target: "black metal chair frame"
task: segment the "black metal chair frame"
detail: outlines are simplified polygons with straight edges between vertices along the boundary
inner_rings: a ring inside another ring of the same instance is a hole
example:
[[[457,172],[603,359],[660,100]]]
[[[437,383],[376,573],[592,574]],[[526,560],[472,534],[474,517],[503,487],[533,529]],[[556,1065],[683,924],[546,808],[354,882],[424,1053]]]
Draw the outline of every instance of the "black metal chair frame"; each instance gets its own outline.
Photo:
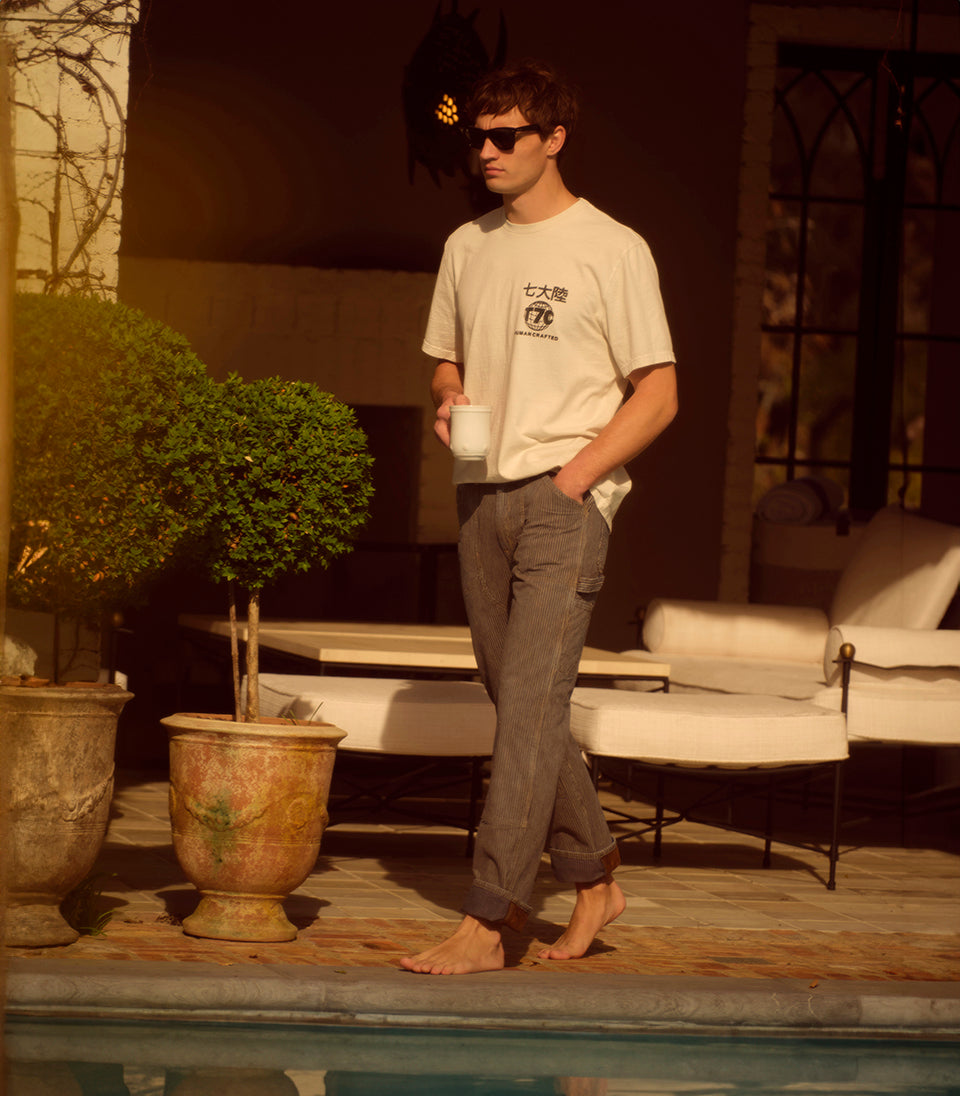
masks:
[[[375,811],[387,811],[424,821],[447,825],[465,830],[467,834],[465,856],[472,856],[483,793],[483,772],[487,757],[427,757],[348,751],[341,748],[338,752],[347,755],[352,759],[363,758],[368,772],[362,777],[354,778],[345,765],[335,766],[330,802],[331,826],[342,820],[341,815],[352,810],[369,813],[371,805]],[[470,782],[465,815],[449,815],[409,806],[410,800],[420,800],[462,785],[466,779]],[[369,779],[369,769],[381,769],[381,775]]]
[[[776,787],[805,781],[804,796],[808,793],[810,778],[832,773],[832,818],[829,846],[825,849],[822,844],[784,840],[784,844],[817,852],[827,856],[829,867],[826,885],[828,890],[836,890],[836,867],[840,852],[839,845],[843,788],[843,760],[770,767],[727,768],[719,766],[700,767],[650,762],[638,759],[619,758],[628,766],[627,780],[619,782],[631,790],[630,769],[634,767],[655,772],[657,776],[654,818],[643,818],[617,809],[607,808],[607,813],[627,823],[638,823],[640,828],[629,832],[628,837],[654,832],[654,859],[660,859],[662,852],[662,833],[664,828],[684,820],[699,821],[723,829],[761,838],[764,842],[762,867],[770,867],[771,847],[774,838],[774,800]],[[693,812],[706,804],[719,801],[732,802],[741,789],[760,780],[766,780],[766,819],[762,830],[742,827],[707,818],[697,818]],[[665,789],[667,775],[682,776],[695,780],[722,781],[721,787],[700,797],[692,804],[674,813],[672,817],[665,817]],[[841,670],[841,712],[846,718],[852,664],[855,653],[853,644],[842,645],[836,662]],[[603,756],[591,756],[590,763],[595,786],[600,780]]]
[[[771,861],[771,846],[775,839],[790,846],[818,852],[828,857],[829,869],[826,884],[828,890],[836,890],[836,866],[839,855],[839,836],[842,795],[842,761],[762,768],[729,769],[716,766],[703,768],[592,756],[591,761],[592,774],[596,785],[602,776],[626,787],[630,793],[636,790],[631,778],[633,768],[656,774],[656,789],[653,818],[643,817],[617,808],[605,807],[605,812],[615,820],[637,826],[621,836],[628,838],[654,833],[653,858],[661,859],[663,829],[685,820],[702,823],[732,832],[745,834],[763,839],[762,867],[769,868]],[[774,807],[776,792],[781,788],[827,775],[832,776],[832,820],[828,846],[814,842],[805,842],[775,837]],[[758,784],[765,786],[765,821],[761,829],[725,822],[699,813],[703,808],[719,803],[733,803],[747,790],[752,795]],[[689,804],[669,811],[666,806],[667,780],[670,776],[711,783],[712,787]],[[603,764],[612,760],[625,761],[627,777],[611,773]]]

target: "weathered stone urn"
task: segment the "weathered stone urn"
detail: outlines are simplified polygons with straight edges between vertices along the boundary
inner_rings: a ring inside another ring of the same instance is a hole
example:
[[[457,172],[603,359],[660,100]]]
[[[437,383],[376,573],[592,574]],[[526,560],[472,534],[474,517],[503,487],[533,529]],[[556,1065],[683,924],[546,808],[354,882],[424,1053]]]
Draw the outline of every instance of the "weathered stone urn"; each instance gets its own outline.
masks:
[[[183,921],[184,932],[195,936],[238,941],[286,941],[296,939],[297,930],[284,913],[282,901],[306,879],[315,864],[328,819],[327,806],[337,745],[346,733],[329,724],[279,719],[239,724],[225,717],[179,714],[161,720],[168,732],[170,751],[170,811],[174,849],[185,875],[202,895],[197,909]]]
[[[38,947],[72,943],[80,934],[68,925],[58,909],[64,897],[91,872],[106,834],[113,788],[115,739],[118,715],[133,695],[116,686],[79,685],[58,687],[0,686],[0,763],[3,769],[0,792],[4,822],[3,862],[7,896],[4,942],[7,946]]]

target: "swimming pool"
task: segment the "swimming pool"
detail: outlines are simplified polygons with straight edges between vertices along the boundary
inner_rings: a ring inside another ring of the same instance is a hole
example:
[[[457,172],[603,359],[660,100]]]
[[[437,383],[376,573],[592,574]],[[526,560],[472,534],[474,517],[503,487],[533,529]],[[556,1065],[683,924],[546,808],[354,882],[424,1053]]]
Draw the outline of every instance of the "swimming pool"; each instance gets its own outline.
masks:
[[[845,1096],[952,1096],[960,1095],[960,1042],[943,1040],[830,1038],[818,1036],[694,1035],[505,1032],[501,1031],[260,1024],[34,1019],[16,1016],[6,1019],[7,1096],[30,1096],[40,1092],[66,1096],[463,1096],[510,1096],[564,1093],[568,1096],[612,1096],[635,1093],[687,1096],[751,1096],[841,1093]]]

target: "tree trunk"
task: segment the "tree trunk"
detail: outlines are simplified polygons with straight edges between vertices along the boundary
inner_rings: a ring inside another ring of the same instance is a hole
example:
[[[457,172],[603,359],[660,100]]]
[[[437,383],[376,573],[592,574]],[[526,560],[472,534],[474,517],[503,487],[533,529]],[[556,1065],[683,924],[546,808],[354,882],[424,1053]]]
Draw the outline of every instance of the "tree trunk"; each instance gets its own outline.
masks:
[[[234,704],[234,718],[236,722],[240,722],[242,717],[240,695],[239,646],[236,606],[236,590],[233,582],[228,582],[228,594],[232,676]]]
[[[247,680],[247,704],[244,719],[249,722],[257,722],[260,714],[259,691],[259,633],[260,611],[260,590],[249,591],[247,634],[246,660]]]

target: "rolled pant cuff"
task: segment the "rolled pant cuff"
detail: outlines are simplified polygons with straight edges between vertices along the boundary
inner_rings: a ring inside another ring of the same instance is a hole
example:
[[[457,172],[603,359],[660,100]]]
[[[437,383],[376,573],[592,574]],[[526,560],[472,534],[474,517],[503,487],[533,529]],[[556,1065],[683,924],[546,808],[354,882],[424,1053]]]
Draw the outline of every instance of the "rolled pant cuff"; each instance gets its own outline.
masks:
[[[505,896],[498,895],[474,884],[469,891],[460,911],[464,913],[495,925],[504,925],[516,931],[522,930],[527,920],[530,910]]]
[[[612,873],[620,863],[619,850],[615,842],[610,849],[598,858],[589,858],[571,857],[560,852],[550,851],[552,869],[556,880],[565,883],[593,883]]]

